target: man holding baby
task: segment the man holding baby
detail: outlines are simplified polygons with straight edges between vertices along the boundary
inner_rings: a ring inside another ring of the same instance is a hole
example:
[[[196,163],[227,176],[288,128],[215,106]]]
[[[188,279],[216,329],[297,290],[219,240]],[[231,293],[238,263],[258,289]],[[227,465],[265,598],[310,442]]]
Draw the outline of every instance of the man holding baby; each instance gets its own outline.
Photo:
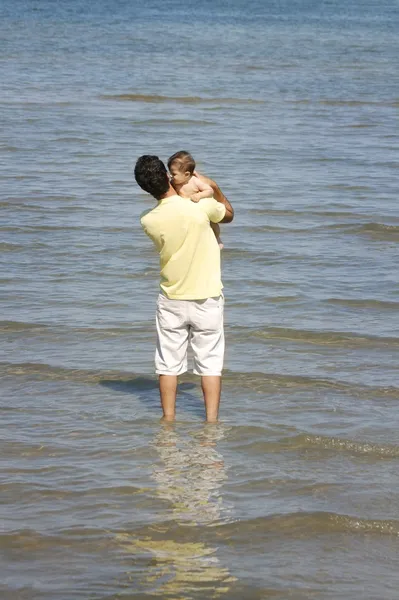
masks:
[[[141,215],[141,223],[144,230],[154,243],[160,258],[160,291],[157,302],[156,320],[157,338],[155,357],[155,366],[159,379],[160,394],[164,420],[171,421],[175,420],[175,411],[178,376],[187,371],[187,352],[189,343],[193,351],[194,367],[193,372],[200,376],[207,422],[216,422],[218,418],[221,390],[221,378],[224,355],[224,333],[223,322],[224,300],[222,288],[219,244],[211,227],[211,223],[230,223],[234,216],[233,208],[214,181],[195,172],[204,188],[209,187],[210,192],[196,202],[178,194],[163,162],[157,156],[143,155],[137,161],[135,167],[135,179],[139,186],[157,200],[156,206]]]

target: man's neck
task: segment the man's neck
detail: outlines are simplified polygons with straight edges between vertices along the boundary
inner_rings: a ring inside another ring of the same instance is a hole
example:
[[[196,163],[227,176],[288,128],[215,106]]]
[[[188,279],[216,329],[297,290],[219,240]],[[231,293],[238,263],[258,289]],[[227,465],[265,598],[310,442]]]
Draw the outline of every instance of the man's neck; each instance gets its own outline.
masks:
[[[160,201],[165,198],[177,195],[177,193],[175,189],[170,185],[168,190],[164,195],[159,198],[159,202]]]

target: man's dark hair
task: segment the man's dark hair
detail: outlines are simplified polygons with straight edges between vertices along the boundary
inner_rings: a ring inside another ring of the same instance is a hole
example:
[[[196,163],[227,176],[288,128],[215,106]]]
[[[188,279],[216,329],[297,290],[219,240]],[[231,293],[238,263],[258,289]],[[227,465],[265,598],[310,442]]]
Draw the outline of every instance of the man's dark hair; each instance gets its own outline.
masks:
[[[192,156],[189,152],[185,151],[179,151],[172,155],[168,160],[168,168],[170,169],[173,164],[177,165],[178,169],[184,171],[188,171],[192,175],[195,169],[196,164]]]
[[[143,155],[137,160],[134,171],[135,178],[137,183],[142,189],[150,194],[157,199],[159,199],[169,190],[169,180],[166,168],[163,162],[156,155]]]

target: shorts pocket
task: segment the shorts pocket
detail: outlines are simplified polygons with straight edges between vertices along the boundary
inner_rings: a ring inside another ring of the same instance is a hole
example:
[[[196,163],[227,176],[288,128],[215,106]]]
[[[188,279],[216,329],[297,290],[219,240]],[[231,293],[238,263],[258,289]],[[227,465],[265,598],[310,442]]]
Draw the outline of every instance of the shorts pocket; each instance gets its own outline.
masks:
[[[224,300],[222,296],[218,297],[212,297],[202,301],[196,302],[195,307],[195,313],[192,322],[193,327],[199,330],[208,331],[217,331],[223,327],[223,312]]]

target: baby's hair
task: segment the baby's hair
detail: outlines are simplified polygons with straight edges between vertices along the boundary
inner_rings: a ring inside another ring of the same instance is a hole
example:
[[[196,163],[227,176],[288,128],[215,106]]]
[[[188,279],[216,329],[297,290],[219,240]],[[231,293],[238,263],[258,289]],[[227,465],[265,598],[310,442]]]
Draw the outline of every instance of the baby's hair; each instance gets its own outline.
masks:
[[[180,170],[187,171],[192,175],[194,172],[196,164],[191,154],[186,151],[179,151],[174,154],[169,158],[167,163],[170,170],[172,164],[176,164]]]

